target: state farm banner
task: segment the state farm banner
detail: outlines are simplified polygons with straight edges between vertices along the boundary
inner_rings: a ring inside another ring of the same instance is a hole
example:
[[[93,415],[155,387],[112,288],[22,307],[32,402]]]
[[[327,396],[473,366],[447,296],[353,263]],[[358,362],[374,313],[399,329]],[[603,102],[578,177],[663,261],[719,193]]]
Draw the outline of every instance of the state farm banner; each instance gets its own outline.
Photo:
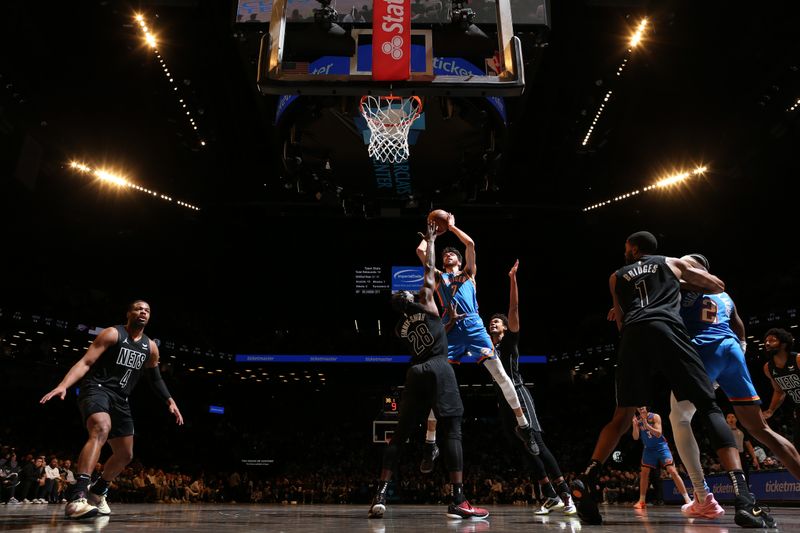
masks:
[[[410,76],[411,52],[411,23],[410,0],[374,0],[373,8],[372,76],[374,80],[387,81],[407,80]]]

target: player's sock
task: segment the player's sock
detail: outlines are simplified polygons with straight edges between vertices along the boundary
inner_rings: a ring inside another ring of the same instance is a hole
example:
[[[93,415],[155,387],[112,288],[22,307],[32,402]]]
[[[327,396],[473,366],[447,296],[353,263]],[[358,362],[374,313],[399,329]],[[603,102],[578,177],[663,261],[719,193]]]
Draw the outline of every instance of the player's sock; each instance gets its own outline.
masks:
[[[380,481],[378,483],[377,494],[384,495],[385,495],[389,484],[389,481],[378,480]]]
[[[103,495],[107,492],[108,488],[110,482],[107,481],[101,477],[91,486],[90,491],[97,495]]]
[[[85,498],[85,496],[91,481],[90,475],[86,474],[78,474],[76,479],[76,483],[72,491],[71,496],[71,500],[77,500],[75,499]]]
[[[539,483],[542,490],[543,495],[548,498],[556,499],[557,495],[551,483],[549,481],[545,483]]]
[[[743,470],[732,470],[728,472],[728,474],[731,480],[733,487],[735,496],[740,496],[751,499],[748,485]]]
[[[431,444],[436,442],[436,431],[427,430],[426,433],[425,442]]]
[[[524,428],[522,429],[529,427],[529,424],[527,419],[523,413],[522,415],[516,416],[517,423],[519,427]]]
[[[452,483],[451,494],[452,503],[455,505],[459,505],[466,499],[463,492],[463,483]]]
[[[568,485],[564,479],[563,479],[559,482],[557,482],[557,490],[558,494],[565,494],[565,493],[569,494],[570,490]]]

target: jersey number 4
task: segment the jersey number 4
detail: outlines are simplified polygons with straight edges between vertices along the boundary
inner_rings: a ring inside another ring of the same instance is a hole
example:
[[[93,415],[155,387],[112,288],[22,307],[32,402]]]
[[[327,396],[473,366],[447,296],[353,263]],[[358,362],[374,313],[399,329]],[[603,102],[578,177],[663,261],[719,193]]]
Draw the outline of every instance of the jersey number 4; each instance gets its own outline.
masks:
[[[132,371],[132,369],[128,368],[120,381],[120,387],[124,389],[126,386],[131,375]]]

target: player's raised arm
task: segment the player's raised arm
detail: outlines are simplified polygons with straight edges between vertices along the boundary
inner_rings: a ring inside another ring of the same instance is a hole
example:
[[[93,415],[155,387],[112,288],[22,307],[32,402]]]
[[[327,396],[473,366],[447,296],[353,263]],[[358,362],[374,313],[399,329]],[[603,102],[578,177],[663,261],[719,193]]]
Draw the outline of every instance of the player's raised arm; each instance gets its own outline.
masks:
[[[692,287],[700,288],[703,292],[711,294],[717,294],[723,292],[725,288],[725,284],[717,277],[704,270],[693,267],[685,260],[671,257],[666,257],[666,264],[671,268],[679,280],[683,280]]]
[[[516,276],[519,264],[519,260],[517,259],[509,272],[510,284],[510,292],[508,316],[508,325],[509,331],[515,333],[519,331],[520,325],[517,276]]]
[[[83,378],[92,366],[107,348],[117,343],[119,334],[115,328],[110,327],[103,330],[92,343],[83,357],[71,367],[58,386],[41,398],[40,402],[42,405],[57,395],[62,401],[66,394],[66,390]]]
[[[425,266],[423,285],[420,290],[419,297],[419,304],[423,306],[428,313],[438,316],[439,314],[433,297],[435,286],[435,277],[436,272],[435,263],[435,249],[434,242],[436,238],[437,226],[435,221],[429,221],[426,233],[423,239],[426,245]]]
[[[455,224],[454,218],[451,214],[449,229],[466,247],[465,254],[465,264],[463,270],[467,272],[470,277],[475,277],[476,273],[476,265],[475,244],[472,238],[462,230],[456,227]]]

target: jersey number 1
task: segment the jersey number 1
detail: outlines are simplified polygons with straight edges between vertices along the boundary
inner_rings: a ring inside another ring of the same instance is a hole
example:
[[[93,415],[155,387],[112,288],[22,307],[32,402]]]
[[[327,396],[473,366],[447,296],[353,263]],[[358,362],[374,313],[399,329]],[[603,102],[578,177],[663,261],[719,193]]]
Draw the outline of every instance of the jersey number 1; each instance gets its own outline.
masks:
[[[649,300],[645,281],[646,280],[642,279],[635,283],[635,286],[639,293],[640,304],[642,308],[647,306],[649,304]]]

